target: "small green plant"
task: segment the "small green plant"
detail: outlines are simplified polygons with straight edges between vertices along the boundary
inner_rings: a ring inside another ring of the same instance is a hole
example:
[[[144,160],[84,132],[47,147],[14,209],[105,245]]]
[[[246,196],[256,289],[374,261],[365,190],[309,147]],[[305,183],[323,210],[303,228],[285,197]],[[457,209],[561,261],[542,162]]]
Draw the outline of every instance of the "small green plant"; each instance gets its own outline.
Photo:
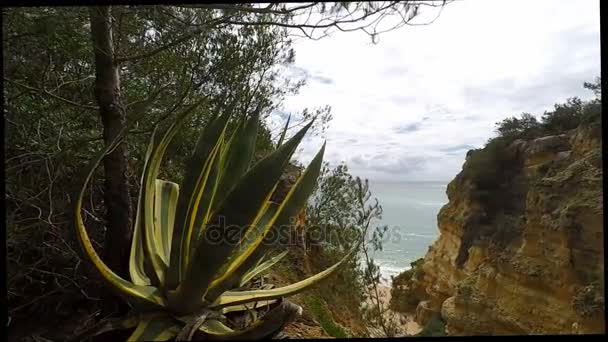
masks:
[[[446,336],[445,327],[445,323],[438,314],[427,323],[420,333],[415,336],[426,337]]]
[[[397,287],[393,286],[391,290],[391,294],[390,307],[393,311],[402,312],[407,312],[416,308],[420,300],[409,287]]]
[[[130,280],[123,279],[106,266],[93,248],[81,215],[84,193],[94,171],[106,154],[121,143],[122,134],[93,161],[75,203],[74,217],[77,236],[85,257],[108,286],[132,305],[133,310],[126,318],[107,322],[91,334],[121,328],[135,328],[129,340],[187,340],[194,338],[224,339],[228,338],[247,339],[273,336],[302,311],[301,307],[282,299],[306,289],[331,275],[359,248],[358,244],[337,263],[325,270],[304,280],[279,288],[257,288],[252,281],[279,261],[286,253],[270,257],[271,248],[306,202],[312,192],[321,169],[324,145],[289,191],[282,203],[273,203],[270,199],[289,160],[312,123],[308,124],[283,144],[286,128],[282,133],[277,149],[251,167],[259,120],[258,114],[240,119],[234,133],[227,140],[225,133],[231,114],[216,115],[203,130],[187,168],[182,185],[157,178],[161,162],[167,146],[195,106],[193,106],[178,116],[160,138],[154,130],[146,155],[129,262]]]
[[[337,338],[345,338],[349,337],[347,333],[340,326],[336,325],[332,316],[329,310],[324,307],[321,302],[321,299],[315,296],[310,296],[306,299],[306,303],[313,315],[319,323],[325,332],[331,336]]]

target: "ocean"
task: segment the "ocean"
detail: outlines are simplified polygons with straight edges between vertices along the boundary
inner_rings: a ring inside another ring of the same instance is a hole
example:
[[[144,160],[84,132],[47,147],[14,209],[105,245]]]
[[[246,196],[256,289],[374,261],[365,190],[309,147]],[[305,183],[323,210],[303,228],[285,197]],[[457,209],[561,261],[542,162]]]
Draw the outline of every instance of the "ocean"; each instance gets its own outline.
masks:
[[[389,227],[382,241],[383,251],[377,251],[374,256],[375,263],[379,264],[384,282],[389,283],[390,277],[410,268],[410,262],[420,258],[424,257],[430,245],[435,241],[439,234],[437,226],[437,214],[441,207],[448,202],[446,192],[447,182],[410,182],[390,183],[374,182],[370,180],[369,184],[372,196],[378,198],[379,202],[383,209],[382,219],[375,222],[375,226],[387,225]]]

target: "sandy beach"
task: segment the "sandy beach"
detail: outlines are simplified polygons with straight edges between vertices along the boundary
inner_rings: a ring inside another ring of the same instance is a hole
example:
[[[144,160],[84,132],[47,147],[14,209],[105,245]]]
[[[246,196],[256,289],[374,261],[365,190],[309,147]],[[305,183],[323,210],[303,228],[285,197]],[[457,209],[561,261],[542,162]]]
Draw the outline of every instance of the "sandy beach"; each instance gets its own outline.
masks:
[[[400,312],[389,311],[388,314],[392,314],[396,316],[399,323],[399,326],[402,332],[403,336],[411,336],[416,334],[421,331],[422,327],[413,320],[413,314],[407,313],[409,314],[398,313]],[[378,287],[379,295],[382,301],[384,307],[388,308],[389,306],[391,296],[390,291],[391,287],[387,284],[380,284]]]

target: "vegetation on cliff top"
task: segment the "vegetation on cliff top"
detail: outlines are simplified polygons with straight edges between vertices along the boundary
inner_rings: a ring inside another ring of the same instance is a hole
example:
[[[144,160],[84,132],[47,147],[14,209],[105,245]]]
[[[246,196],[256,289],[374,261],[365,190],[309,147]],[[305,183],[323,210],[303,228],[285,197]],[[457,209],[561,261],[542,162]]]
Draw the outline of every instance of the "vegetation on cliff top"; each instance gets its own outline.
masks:
[[[523,213],[527,191],[530,186],[530,179],[523,174],[523,155],[514,145],[517,139],[530,140],[546,136],[563,134],[582,125],[599,125],[601,121],[601,97],[600,87],[601,81],[598,77],[594,83],[585,83],[584,87],[593,91],[596,97],[588,101],[583,101],[576,97],[568,99],[565,103],[555,104],[553,111],[545,111],[539,121],[532,114],[524,113],[519,117],[510,117],[496,124],[496,137],[490,139],[484,148],[469,151],[461,173],[456,177],[455,182],[469,181],[470,187],[471,200],[480,204],[482,210],[465,219],[464,232],[456,264],[461,266],[467,261],[469,248],[477,241],[484,239],[492,244],[491,251],[499,252],[514,239],[518,237],[520,224],[518,219]],[[565,146],[555,146],[559,151],[568,148]]]
[[[575,98],[568,99],[566,103],[556,104],[552,111],[545,111],[540,120],[526,112],[519,117],[510,117],[496,124],[496,137],[491,138],[483,148],[469,151],[462,172],[458,174],[448,187],[448,196],[451,201],[472,201],[475,209],[462,216],[456,217],[446,216],[449,211],[444,207],[439,214],[440,219],[458,221],[458,226],[464,228],[455,262],[457,267],[462,267],[467,262],[469,247],[483,243],[491,257],[496,256],[496,261],[504,260],[504,249],[515,240],[521,238],[521,230],[524,225],[527,193],[540,178],[533,175],[545,175],[545,172],[558,172],[558,165],[564,166],[565,160],[560,163],[552,161],[537,173],[524,174],[524,165],[531,165],[526,154],[533,154],[535,150],[528,152],[518,147],[523,146],[527,149],[535,144],[533,140],[553,142],[546,149],[553,153],[569,150],[567,137],[572,135],[574,129],[591,134],[593,139],[601,137],[599,132],[602,119],[601,106],[601,81],[598,77],[594,83],[585,83],[585,88],[593,91],[596,98],[586,101]],[[572,300],[572,306],[582,317],[590,317],[604,311],[604,288],[603,277],[594,275],[581,278],[581,286]],[[393,278],[393,283],[391,307],[399,311],[412,312],[420,301],[428,298],[416,298],[417,291],[424,291],[414,285],[416,269],[412,263],[413,268]],[[464,300],[470,300],[475,293],[475,289],[466,283],[459,283],[454,294]],[[601,168],[596,151],[592,151],[584,161],[595,163],[594,167]],[[542,271],[525,263],[526,272],[540,275]],[[424,328],[427,335],[432,327],[439,328],[440,322],[436,321]]]

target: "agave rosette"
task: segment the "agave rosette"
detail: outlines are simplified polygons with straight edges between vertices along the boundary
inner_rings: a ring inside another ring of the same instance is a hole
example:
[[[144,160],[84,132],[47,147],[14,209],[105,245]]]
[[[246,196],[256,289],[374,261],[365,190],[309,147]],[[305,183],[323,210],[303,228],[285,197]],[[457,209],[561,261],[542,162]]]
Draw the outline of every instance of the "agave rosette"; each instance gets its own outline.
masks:
[[[215,116],[203,130],[184,173],[183,185],[157,178],[161,161],[169,143],[196,106],[192,106],[178,116],[162,135],[153,133],[147,150],[138,203],[129,263],[130,280],[124,279],[105,265],[94,249],[88,236],[81,213],[83,196],[94,171],[107,153],[120,143],[121,138],[112,143],[93,161],[75,203],[74,217],[78,238],[86,258],[107,285],[134,307],[134,313],[114,324],[106,324],[103,329],[136,327],[129,340],[161,340],[190,338],[196,333],[212,339],[265,337],[280,330],[293,315],[302,310],[293,304],[277,305],[263,316],[240,330],[232,329],[225,319],[225,314],[280,303],[284,297],[298,293],[332,274],[356,249],[352,250],[339,262],[321,273],[287,286],[268,289],[243,289],[243,285],[262,274],[284,257],[286,252],[264,259],[274,241],[269,236],[279,236],[305,204],[312,192],[321,169],[325,143],[280,204],[269,201],[288,162],[312,123],[305,126],[291,138],[283,143],[287,127],[282,132],[277,149],[260,161],[251,166],[260,117],[255,113],[240,120],[231,136],[227,138],[226,128],[230,118],[230,113]]]

